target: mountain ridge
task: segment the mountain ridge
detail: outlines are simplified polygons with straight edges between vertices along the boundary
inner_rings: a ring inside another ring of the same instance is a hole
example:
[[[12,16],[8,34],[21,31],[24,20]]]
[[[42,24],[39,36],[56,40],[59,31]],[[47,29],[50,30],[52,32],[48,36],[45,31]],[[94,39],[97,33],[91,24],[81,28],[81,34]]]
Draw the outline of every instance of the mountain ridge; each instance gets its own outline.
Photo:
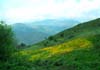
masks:
[[[31,45],[41,41],[52,35],[54,35],[59,32],[63,30],[71,27],[75,25],[76,23],[77,25],[77,21],[73,20],[65,19],[62,20],[62,19],[57,20],[59,19],[49,19],[47,20],[43,20],[31,23],[17,23],[12,25],[12,28],[16,38],[19,44],[20,43],[24,43],[28,45]],[[66,24],[68,23],[71,25]]]
[[[76,26],[73,27],[62,31],[62,32],[58,33],[58,34],[51,36],[53,38],[54,37],[54,39],[58,39],[58,41],[59,41],[58,43],[57,42],[54,43],[58,44],[59,42],[63,42],[64,40],[66,40],[66,41],[75,37],[75,36],[78,37],[78,36],[84,36],[84,32],[88,34],[94,34],[92,32],[97,31],[97,33],[99,32],[99,26],[100,26],[100,23],[97,22],[100,22],[100,18],[94,19],[95,20],[88,21],[83,23],[78,24]],[[36,45],[38,44],[40,44],[42,47],[43,43],[45,43],[48,42],[48,41],[50,37],[48,39],[36,44]],[[59,37],[62,37],[62,40]],[[50,44],[53,45],[53,43]],[[48,46],[50,46],[49,44]],[[83,31],[83,34],[82,34]],[[95,28],[97,28],[95,29]],[[84,28],[85,27],[85,28]],[[96,30],[97,29],[97,30]],[[87,30],[87,31],[86,30]],[[89,32],[90,31],[90,32]],[[64,39],[65,38],[65,39]],[[57,41],[57,40],[56,40]],[[50,43],[50,42],[49,42]]]
[[[17,24],[12,25],[12,28],[16,38],[18,42],[19,43],[23,43],[27,45],[31,45],[38,42],[43,40],[49,36],[48,34],[44,33],[32,28],[27,26],[27,25],[19,23],[15,23]],[[38,39],[37,37],[38,35]]]

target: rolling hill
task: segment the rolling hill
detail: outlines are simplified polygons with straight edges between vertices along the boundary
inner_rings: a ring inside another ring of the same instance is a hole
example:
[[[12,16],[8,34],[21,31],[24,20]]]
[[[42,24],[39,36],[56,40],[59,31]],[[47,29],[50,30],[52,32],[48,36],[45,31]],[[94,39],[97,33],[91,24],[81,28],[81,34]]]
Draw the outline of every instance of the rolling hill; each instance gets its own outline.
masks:
[[[71,28],[63,31],[55,35],[48,38],[48,39],[36,44],[29,48],[24,49],[13,54],[12,55],[11,59],[9,63],[9,70],[41,70],[100,70],[100,18],[86,22],[82,23]],[[5,66],[7,64],[6,62]]]
[[[47,47],[50,46],[62,43],[66,41],[67,41],[71,40],[75,38],[88,36],[93,35],[97,34],[95,33],[100,33],[100,19],[98,18],[99,19],[95,19],[87,22],[81,23],[71,28],[65,30],[55,35],[49,37],[48,39],[36,44],[36,45],[40,46],[38,45],[46,47],[47,45]],[[48,44],[48,42],[49,42],[49,43]]]
[[[12,25],[12,28],[16,38],[18,42],[19,43],[23,43],[27,45],[31,45],[38,42],[43,40],[49,36],[49,35],[45,33],[30,27],[24,24],[20,23],[15,23],[17,24]]]

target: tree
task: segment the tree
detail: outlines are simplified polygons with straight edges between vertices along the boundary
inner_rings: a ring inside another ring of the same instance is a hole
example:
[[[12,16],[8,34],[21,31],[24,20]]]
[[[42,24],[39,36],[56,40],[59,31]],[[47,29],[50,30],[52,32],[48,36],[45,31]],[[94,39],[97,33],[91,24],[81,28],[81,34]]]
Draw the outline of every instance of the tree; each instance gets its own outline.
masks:
[[[59,36],[64,37],[64,33],[63,33]]]
[[[13,33],[11,27],[3,23],[5,22],[1,21],[0,24],[0,60],[7,60],[11,54],[14,50],[13,41],[14,40],[13,37]]]
[[[19,49],[21,49],[26,47],[28,46],[24,43],[20,43],[17,47]]]
[[[52,40],[53,40],[53,37],[51,36],[47,39]]]

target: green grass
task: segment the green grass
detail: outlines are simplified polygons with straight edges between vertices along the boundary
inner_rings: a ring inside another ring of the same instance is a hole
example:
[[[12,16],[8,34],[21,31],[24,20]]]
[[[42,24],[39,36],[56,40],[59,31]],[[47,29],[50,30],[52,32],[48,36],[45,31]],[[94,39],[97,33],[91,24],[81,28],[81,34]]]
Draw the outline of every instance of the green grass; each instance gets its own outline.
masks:
[[[100,35],[92,35],[94,36],[86,37],[85,38],[83,37],[77,38],[72,40],[68,42],[62,43],[62,44],[49,47],[36,50],[31,50],[31,49],[20,51],[14,54],[13,53],[12,59],[14,60],[10,60],[10,66],[14,66],[8,70],[21,70],[21,69],[26,70],[31,70],[33,68],[37,70],[61,70],[63,67],[63,70],[67,70],[65,69],[72,70],[99,70],[100,68],[100,52],[99,54],[100,50]],[[16,60],[15,58],[16,56]],[[17,69],[16,68],[17,66]]]

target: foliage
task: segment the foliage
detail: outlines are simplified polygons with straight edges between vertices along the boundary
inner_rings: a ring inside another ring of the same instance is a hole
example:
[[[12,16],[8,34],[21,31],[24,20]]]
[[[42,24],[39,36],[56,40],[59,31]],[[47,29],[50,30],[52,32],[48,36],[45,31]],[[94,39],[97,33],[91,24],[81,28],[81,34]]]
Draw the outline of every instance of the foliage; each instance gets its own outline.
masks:
[[[9,55],[10,56],[14,49],[13,46],[13,34],[10,26],[9,26],[3,23],[5,22],[1,21],[0,26],[0,60],[4,60],[8,59]]]

